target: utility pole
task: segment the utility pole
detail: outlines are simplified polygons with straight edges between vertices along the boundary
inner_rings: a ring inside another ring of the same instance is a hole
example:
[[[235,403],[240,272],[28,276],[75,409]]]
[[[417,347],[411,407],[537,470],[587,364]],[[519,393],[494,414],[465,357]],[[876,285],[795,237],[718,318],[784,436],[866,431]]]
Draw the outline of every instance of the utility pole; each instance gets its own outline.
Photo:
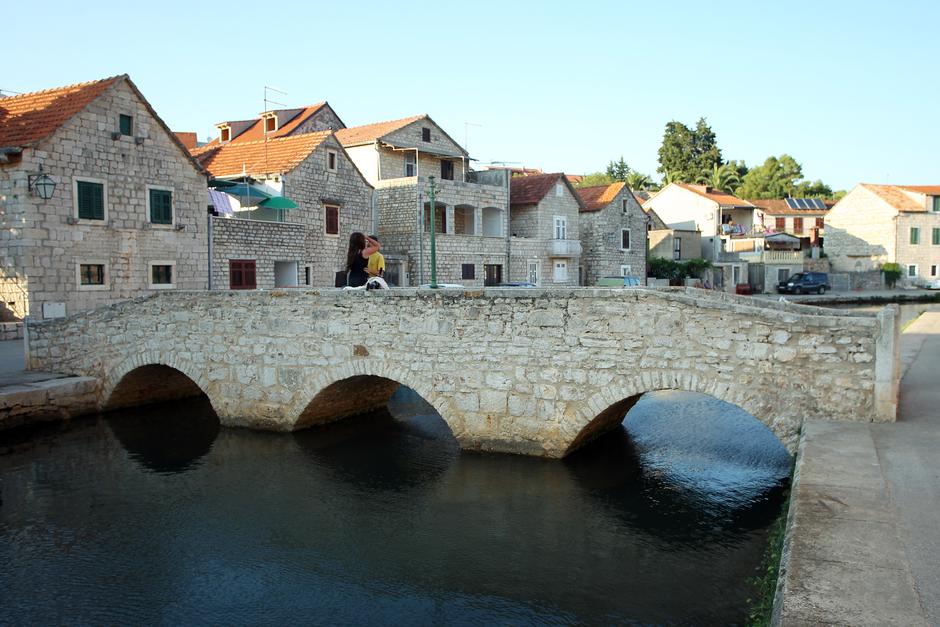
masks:
[[[435,177],[432,175],[428,177],[429,188],[428,191],[430,210],[430,251],[431,281],[430,286],[433,290],[438,288],[436,270],[436,238],[435,236],[436,228],[435,194],[436,190],[435,185]]]

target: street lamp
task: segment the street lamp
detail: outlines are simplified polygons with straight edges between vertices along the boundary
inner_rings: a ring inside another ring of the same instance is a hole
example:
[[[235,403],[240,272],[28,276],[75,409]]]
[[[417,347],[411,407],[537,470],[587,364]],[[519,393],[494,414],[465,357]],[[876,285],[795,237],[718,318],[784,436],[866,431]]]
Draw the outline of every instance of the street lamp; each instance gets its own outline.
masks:
[[[39,169],[39,173],[34,175],[28,175],[28,189],[35,192],[42,200],[48,200],[53,196],[56,185],[56,181],[43,172],[43,167],[40,163]]]

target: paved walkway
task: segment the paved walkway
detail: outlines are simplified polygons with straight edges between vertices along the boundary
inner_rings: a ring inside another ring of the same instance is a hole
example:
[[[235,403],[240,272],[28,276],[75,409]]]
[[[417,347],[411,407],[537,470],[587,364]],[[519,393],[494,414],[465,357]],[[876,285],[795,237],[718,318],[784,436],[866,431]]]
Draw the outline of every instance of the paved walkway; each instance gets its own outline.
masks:
[[[28,372],[24,370],[24,345],[22,339],[0,341],[0,388],[25,385],[61,378],[66,375],[52,373],[38,372]]]
[[[940,624],[940,455],[940,384],[940,313],[926,312],[902,334],[902,377],[899,422],[878,424],[812,422],[805,425],[790,516],[790,526],[777,609],[781,624],[920,625]]]

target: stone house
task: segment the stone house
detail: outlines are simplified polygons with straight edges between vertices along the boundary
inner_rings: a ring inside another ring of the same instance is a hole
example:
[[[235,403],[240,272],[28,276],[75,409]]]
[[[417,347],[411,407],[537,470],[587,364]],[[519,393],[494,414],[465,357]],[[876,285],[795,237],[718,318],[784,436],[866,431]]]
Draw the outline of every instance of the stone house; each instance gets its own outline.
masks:
[[[541,286],[575,286],[583,284],[581,261],[582,251],[580,228],[580,216],[585,207],[584,202],[563,172],[512,178],[510,182],[511,275]]]
[[[857,185],[830,210],[825,219],[825,247],[833,272],[868,273],[878,272],[884,263],[892,262],[902,265],[903,282],[912,285],[924,285],[940,280],[940,185],[914,186],[863,184]]]
[[[426,114],[413,117],[338,130],[336,136],[365,177],[375,188],[379,235],[387,262],[387,277],[392,284],[401,286],[427,283],[430,279],[430,177],[434,177],[435,189],[434,218],[438,283],[457,283],[467,286],[495,285],[508,279],[509,174],[504,171],[473,172],[468,169],[469,154]]]
[[[645,283],[647,256],[647,227],[650,219],[624,182],[580,188],[575,189],[583,202],[579,218],[580,239],[582,247],[582,262],[584,285],[595,285],[599,278],[607,276],[637,276]]]
[[[261,113],[256,119],[219,122],[216,126],[220,135],[205,145],[211,147],[229,143],[238,143],[292,136],[314,132],[344,129],[345,125],[329,104],[325,101],[304,107],[272,110]]]
[[[701,233],[696,230],[688,230],[664,228],[665,229],[653,229],[649,231],[649,256],[680,261],[687,261],[691,259],[700,259],[701,243]]]
[[[126,74],[110,78],[38,92],[0,98],[0,231],[2,235],[0,288],[7,317],[52,318],[167,289],[206,289],[208,276],[208,241],[205,174]]]
[[[815,198],[787,198],[783,199],[757,199],[748,201],[758,209],[757,216],[765,234],[776,233],[787,233],[805,240],[806,247],[816,245],[822,236],[824,223],[824,219],[833,203]]]
[[[336,273],[344,268],[349,236],[354,231],[369,232],[374,229],[372,198],[373,189],[350,159],[332,131],[326,130],[255,141],[230,142],[202,147],[193,153],[212,178],[210,183],[224,192],[223,184],[239,183],[257,194],[291,199],[298,207],[291,209],[268,209],[255,203],[244,210],[211,218],[211,289],[245,289],[308,286],[333,286]]]

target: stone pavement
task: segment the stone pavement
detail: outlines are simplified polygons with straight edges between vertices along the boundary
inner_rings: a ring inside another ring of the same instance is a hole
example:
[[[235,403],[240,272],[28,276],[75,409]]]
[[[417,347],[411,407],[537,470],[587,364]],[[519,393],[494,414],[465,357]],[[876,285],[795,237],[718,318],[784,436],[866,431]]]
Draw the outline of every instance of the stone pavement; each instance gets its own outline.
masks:
[[[872,424],[816,422],[805,423],[799,455],[775,611],[775,622],[784,625],[829,624],[870,625],[940,625],[940,464],[940,387],[936,378],[940,370],[940,312],[927,312],[902,334],[902,377],[899,422]]]
[[[40,382],[64,377],[64,375],[54,373],[34,372],[28,372],[24,370],[24,345],[22,339],[0,341],[0,388]]]

